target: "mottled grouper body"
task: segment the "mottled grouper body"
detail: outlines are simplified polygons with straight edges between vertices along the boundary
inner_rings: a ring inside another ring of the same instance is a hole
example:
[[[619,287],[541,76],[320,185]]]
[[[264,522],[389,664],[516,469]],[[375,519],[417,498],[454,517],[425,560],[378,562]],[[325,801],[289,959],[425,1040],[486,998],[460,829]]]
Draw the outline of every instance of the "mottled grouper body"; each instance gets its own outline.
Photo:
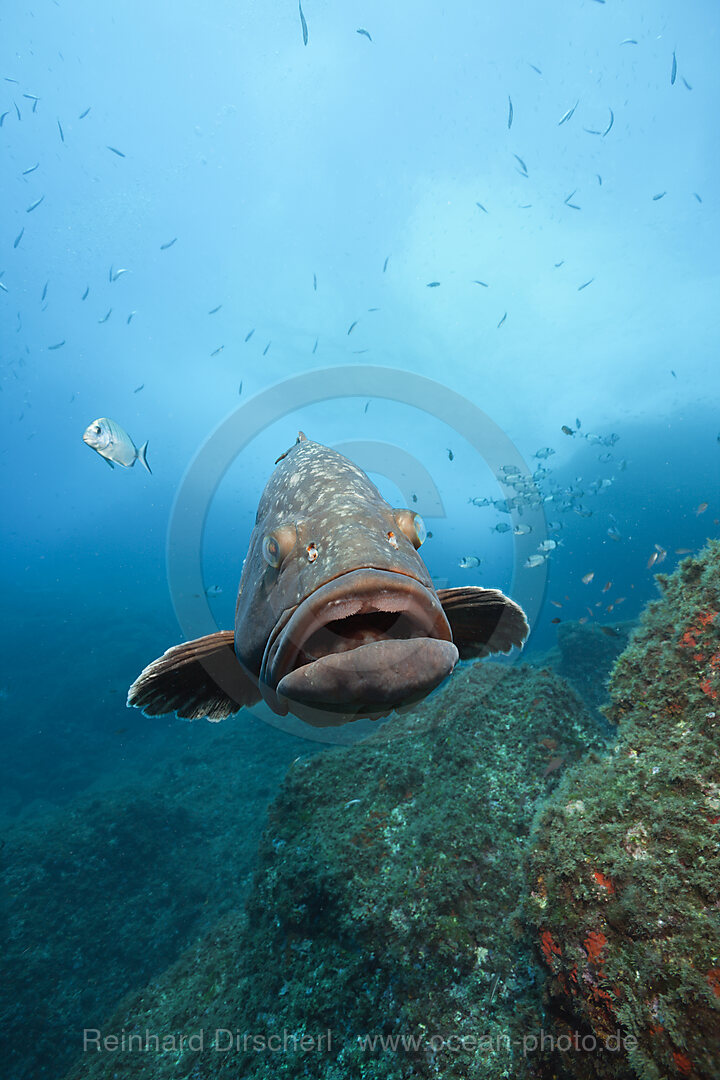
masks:
[[[521,646],[529,630],[521,608],[497,590],[472,587],[436,590],[418,550],[426,534],[421,518],[409,509],[393,509],[363,471],[344,456],[299,434],[296,444],[279,459],[262,495],[240,582],[234,631],[223,631],[173,647],[146,668],[131,687],[127,701],[153,716],[175,711],[180,717],[219,720],[263,698],[276,714],[291,712],[316,726],[336,725],[360,718],[377,718],[422,699],[450,675],[459,658],[479,657]]]

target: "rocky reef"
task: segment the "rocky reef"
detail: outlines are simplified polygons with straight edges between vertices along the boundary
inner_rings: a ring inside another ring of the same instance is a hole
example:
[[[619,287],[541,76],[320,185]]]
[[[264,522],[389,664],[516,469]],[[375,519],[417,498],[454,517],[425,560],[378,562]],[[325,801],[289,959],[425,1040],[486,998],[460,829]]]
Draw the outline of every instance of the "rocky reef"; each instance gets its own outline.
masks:
[[[557,784],[564,770],[591,750],[602,751],[605,737],[574,691],[551,671],[486,663],[459,669],[446,688],[412,713],[396,716],[363,743],[301,759],[292,766],[270,813],[246,914],[230,913],[163,975],[139,993],[129,995],[100,1029],[114,1049],[92,1043],[70,1074],[74,1080],[111,1077],[276,1078],[403,1080],[412,1077],[475,1080],[536,1075],[535,1045],[544,1007],[532,943],[517,916],[534,805]]]
[[[606,716],[619,727],[613,751],[591,759],[566,774],[535,822],[525,908],[549,977],[547,985],[548,1022],[557,1042],[550,1066],[561,1077],[718,1080],[720,1068],[720,544],[712,541],[699,556],[686,559],[671,576],[657,575],[662,597],[648,606],[638,628],[613,670]]]
[[[629,621],[601,624],[591,622],[583,624],[578,621],[565,621],[557,626],[557,647],[543,659],[551,667],[577,690],[586,705],[597,711],[607,701],[608,693],[607,681],[615,661],[626,647],[636,623]]]
[[[282,1080],[501,1080],[719,1080],[720,1068],[720,544],[713,543],[658,582],[661,594],[629,637],[565,624],[556,659],[566,678],[547,667],[487,662],[462,666],[443,689],[411,712],[395,716],[362,743],[320,751],[257,724],[200,728],[195,745],[133,786],[88,796],[41,822],[19,822],[7,832],[5,850],[11,937],[5,958],[8,983],[19,989],[2,1014],[3,1029],[14,1034],[6,1072],[14,1078],[55,1078],[75,1059],[67,1080],[210,1080]],[[609,668],[623,644],[612,673],[601,723],[597,714]],[[589,690],[587,704],[568,682]]]
[[[165,970],[195,939],[247,897],[266,807],[291,760],[309,746],[248,717],[226,725],[177,725],[178,750],[136,781],[93,792],[34,819],[3,823],[1,850],[4,929],[0,1024],[3,1034],[2,1073],[5,1080],[56,1080],[72,1063],[83,1028],[101,1022],[124,994]]]

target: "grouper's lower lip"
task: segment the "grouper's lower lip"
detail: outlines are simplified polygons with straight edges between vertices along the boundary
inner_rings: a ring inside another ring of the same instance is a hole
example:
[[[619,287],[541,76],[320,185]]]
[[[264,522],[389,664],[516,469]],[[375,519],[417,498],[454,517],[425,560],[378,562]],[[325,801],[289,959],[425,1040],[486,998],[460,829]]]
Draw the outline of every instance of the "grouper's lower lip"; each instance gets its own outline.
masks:
[[[320,587],[303,602],[271,638],[264,657],[260,680],[260,690],[273,711],[283,714],[300,704],[346,716],[379,715],[425,696],[451,673],[458,658],[447,619],[436,595],[409,575],[365,568],[345,574]],[[328,723],[342,722],[339,716],[328,715]]]

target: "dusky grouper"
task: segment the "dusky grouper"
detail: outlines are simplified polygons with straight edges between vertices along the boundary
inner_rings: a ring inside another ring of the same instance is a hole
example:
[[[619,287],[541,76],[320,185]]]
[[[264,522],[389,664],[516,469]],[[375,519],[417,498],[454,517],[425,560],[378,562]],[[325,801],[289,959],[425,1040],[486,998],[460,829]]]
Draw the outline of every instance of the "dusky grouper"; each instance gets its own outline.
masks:
[[[234,631],[222,631],[173,647],[143,670],[129,690],[128,704],[141,707],[149,716],[175,712],[181,717],[219,720],[263,698],[276,714],[292,713],[316,726],[336,725],[360,718],[377,718],[422,699],[451,674],[459,658],[476,658],[522,646],[529,629],[523,610],[499,590],[471,587],[436,590],[418,550],[426,535],[421,517],[408,509],[393,509],[364,472],[343,455],[300,434],[295,445],[279,459],[261,497],[239,585]]]

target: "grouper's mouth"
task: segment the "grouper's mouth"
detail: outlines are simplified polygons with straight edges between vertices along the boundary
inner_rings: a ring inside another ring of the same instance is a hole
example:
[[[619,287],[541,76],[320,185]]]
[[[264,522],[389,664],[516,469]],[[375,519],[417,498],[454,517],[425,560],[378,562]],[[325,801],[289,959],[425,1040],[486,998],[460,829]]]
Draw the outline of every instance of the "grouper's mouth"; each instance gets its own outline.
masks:
[[[422,699],[451,673],[458,659],[448,620],[436,595],[416,579],[406,574],[373,569],[359,569],[342,575],[321,586],[293,610],[282,614],[267,643],[260,675],[260,691],[274,712],[284,715],[290,710],[318,725],[339,723],[349,718],[384,715],[397,706]]]

